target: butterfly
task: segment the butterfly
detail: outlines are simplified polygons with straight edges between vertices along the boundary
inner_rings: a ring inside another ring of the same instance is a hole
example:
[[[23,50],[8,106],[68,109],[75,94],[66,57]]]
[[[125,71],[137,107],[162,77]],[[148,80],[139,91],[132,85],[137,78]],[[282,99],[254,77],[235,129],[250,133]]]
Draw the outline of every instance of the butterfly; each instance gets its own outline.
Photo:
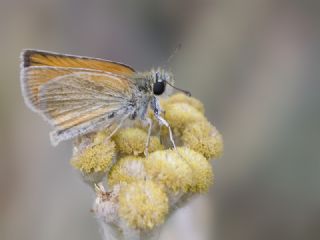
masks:
[[[147,115],[147,110],[151,108],[157,121],[168,128],[171,142],[175,146],[171,129],[169,124],[161,115],[161,109],[158,97],[168,92],[168,85],[189,94],[188,92],[174,87],[173,74],[161,68],[153,69],[147,72],[137,72],[131,67],[121,63],[95,58],[61,54],[45,51],[26,49],[21,54],[21,82],[22,94],[28,107],[42,116],[54,129],[50,134],[51,144],[56,145],[62,141],[75,138],[82,135],[106,129],[114,128],[110,134],[109,138],[123,125],[124,121],[138,119],[148,124],[148,138],[146,144],[146,151],[148,148],[152,126],[152,121]]]

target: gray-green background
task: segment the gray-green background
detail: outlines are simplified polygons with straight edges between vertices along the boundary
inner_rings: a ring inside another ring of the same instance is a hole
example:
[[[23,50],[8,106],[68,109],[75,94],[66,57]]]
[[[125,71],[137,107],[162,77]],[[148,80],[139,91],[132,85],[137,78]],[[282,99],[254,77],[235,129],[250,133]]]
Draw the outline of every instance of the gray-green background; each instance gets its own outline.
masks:
[[[71,142],[63,143],[54,149],[50,144],[48,134],[50,128],[41,118],[26,108],[20,93],[19,74],[19,53],[24,48],[35,48],[73,54],[105,58],[127,63],[139,70],[145,70],[162,64],[178,43],[182,42],[183,46],[171,65],[176,77],[176,85],[189,90],[205,104],[207,116],[223,134],[225,143],[225,153],[222,159],[214,160],[215,183],[208,195],[198,199],[174,218],[162,235],[162,239],[205,240],[275,240],[304,240],[320,239],[320,127],[320,45],[319,36],[320,10],[318,1],[240,0],[134,0],[0,0],[0,240],[49,240],[64,239],[69,240],[100,239],[98,228],[92,215],[89,211],[93,198],[89,188],[83,184],[69,164]]]

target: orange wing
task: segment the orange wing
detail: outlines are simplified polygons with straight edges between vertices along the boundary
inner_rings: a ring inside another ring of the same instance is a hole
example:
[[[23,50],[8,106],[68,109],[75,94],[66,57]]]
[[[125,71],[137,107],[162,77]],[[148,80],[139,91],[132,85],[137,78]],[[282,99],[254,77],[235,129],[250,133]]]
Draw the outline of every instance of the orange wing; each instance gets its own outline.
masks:
[[[101,73],[108,73],[109,75],[126,76],[130,76],[136,72],[130,67],[123,64],[94,58],[76,56],[60,54],[35,50],[26,50],[22,52],[21,58],[22,62],[21,77],[22,92],[28,105],[32,110],[37,111],[39,108],[39,90],[41,86],[58,77],[72,74],[80,72]]]
[[[29,50],[29,49],[22,52],[22,64],[23,68],[34,66],[50,66],[55,67],[76,68],[80,68],[97,70],[119,74],[126,74],[130,75],[136,71],[132,68],[124,64],[106,60],[95,58],[86,57],[70,55],[61,54],[52,52],[48,52],[36,50]]]

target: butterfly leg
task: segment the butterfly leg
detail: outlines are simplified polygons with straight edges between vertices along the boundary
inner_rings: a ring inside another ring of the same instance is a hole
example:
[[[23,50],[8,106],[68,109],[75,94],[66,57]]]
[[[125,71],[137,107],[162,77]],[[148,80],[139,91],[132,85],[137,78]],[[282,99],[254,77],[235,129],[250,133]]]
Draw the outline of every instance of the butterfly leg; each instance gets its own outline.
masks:
[[[176,149],[176,147],[173,136],[172,130],[169,124],[164,118],[157,114],[155,114],[156,117],[160,125],[163,125],[167,127],[169,132],[169,137],[174,149]]]
[[[148,133],[145,147],[144,154],[147,158],[148,156],[148,149],[150,144],[150,140],[152,128],[152,120],[150,118],[146,118],[145,122],[146,121],[148,125]]]
[[[170,126],[168,122],[160,115],[162,111],[160,104],[158,99],[154,97],[151,101],[151,108],[153,109],[154,113],[154,114],[160,125],[164,125],[168,128],[169,132],[169,134],[170,140],[172,144],[174,149],[176,149],[176,146],[174,140],[172,131]]]

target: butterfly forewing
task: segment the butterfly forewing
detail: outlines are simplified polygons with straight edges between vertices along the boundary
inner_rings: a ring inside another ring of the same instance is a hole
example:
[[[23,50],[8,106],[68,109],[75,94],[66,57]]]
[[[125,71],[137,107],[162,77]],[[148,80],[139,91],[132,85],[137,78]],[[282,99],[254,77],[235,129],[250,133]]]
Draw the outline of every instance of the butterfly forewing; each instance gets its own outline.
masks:
[[[82,69],[69,68],[55,67],[39,66],[37,67],[29,67],[22,70],[21,78],[22,82],[22,89],[26,102],[31,109],[37,111],[39,108],[39,91],[42,86],[52,80],[58,77],[72,74],[85,71]],[[85,72],[97,72],[97,71],[86,69]]]
[[[21,78],[21,82],[23,93],[27,104],[32,110],[37,111],[38,107],[38,98],[39,88],[44,84],[56,78],[56,77],[83,71],[90,72],[106,72],[126,76],[130,76],[135,73],[134,69],[121,63],[118,63],[101,59],[68,55],[61,54],[36,50],[25,50],[21,56],[22,63]]]

